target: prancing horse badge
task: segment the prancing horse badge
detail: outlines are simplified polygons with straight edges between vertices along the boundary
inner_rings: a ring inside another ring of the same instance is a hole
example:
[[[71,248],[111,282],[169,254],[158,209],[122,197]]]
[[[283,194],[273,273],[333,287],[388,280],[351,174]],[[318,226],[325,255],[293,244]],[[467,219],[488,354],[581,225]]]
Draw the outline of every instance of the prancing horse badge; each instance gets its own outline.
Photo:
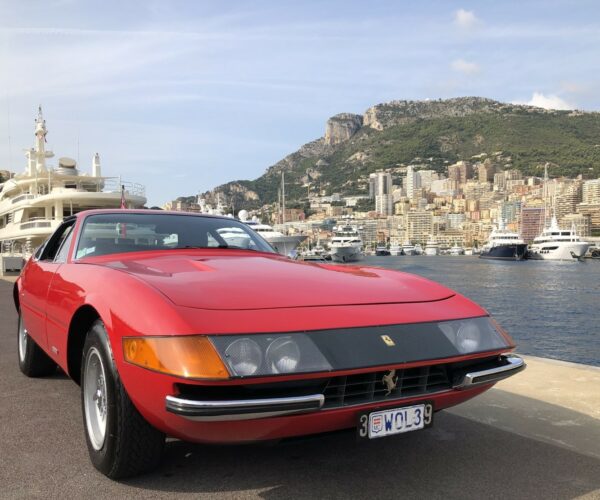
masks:
[[[385,343],[386,345],[390,347],[395,346],[395,342],[387,335],[382,335],[380,336]]]
[[[396,370],[394,369],[385,374],[382,379],[382,383],[386,386],[387,391],[385,396],[387,396],[396,388],[398,381],[398,376],[396,376]]]

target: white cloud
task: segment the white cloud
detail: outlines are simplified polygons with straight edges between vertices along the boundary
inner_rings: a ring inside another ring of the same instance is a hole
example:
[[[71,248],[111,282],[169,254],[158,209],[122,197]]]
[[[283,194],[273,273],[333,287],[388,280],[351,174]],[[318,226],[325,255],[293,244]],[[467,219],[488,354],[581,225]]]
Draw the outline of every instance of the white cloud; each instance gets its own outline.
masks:
[[[554,94],[550,94],[546,95],[540,92],[534,92],[532,97],[529,101],[525,102],[516,102],[516,104],[525,104],[542,108],[549,109],[564,110],[568,110],[575,109],[575,106]]]
[[[468,11],[462,8],[455,12],[454,22],[459,28],[467,30],[475,27],[479,24],[479,20],[472,11]]]
[[[452,70],[463,73],[466,75],[473,75],[479,73],[481,67],[477,63],[471,62],[466,61],[462,59],[456,59],[451,64]]]

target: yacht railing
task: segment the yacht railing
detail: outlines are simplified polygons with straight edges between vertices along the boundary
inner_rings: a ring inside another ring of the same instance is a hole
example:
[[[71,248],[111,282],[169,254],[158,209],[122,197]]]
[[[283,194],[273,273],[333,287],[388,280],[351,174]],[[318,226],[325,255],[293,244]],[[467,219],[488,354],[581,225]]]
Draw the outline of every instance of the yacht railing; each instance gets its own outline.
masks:
[[[51,227],[52,223],[52,219],[47,219],[43,217],[33,218],[25,222],[21,223],[19,227],[21,230],[35,228],[46,228]]]
[[[100,191],[107,192],[120,192],[123,186],[126,193],[132,195],[145,197],[145,186],[141,184],[131,182],[123,181],[119,178],[114,178],[103,178],[103,187]]]
[[[40,195],[37,194],[22,194],[12,199],[10,203],[14,204],[24,200],[28,200],[36,198]]]

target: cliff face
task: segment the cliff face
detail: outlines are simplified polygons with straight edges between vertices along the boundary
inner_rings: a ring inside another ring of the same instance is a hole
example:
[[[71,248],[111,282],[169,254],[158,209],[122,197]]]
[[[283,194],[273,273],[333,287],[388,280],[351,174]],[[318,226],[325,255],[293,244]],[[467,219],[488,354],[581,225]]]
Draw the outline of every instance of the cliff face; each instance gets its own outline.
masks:
[[[516,109],[533,109],[537,112],[553,113],[553,111],[502,103],[489,99],[477,97],[463,97],[443,100],[410,101],[398,100],[376,105],[366,110],[363,121],[364,125],[376,130],[383,130],[389,127],[408,124],[418,119],[431,119],[447,117],[463,117],[473,114],[510,112]]]
[[[363,116],[349,113],[342,113],[332,117],[327,121],[324,139],[327,145],[335,145],[347,140],[355,134],[363,125]]]

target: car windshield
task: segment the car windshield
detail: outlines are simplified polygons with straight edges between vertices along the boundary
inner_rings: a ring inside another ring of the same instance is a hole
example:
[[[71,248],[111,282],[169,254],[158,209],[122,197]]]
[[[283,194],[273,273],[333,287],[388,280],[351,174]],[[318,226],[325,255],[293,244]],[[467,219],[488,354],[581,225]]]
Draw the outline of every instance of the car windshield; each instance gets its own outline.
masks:
[[[234,248],[267,252],[275,252],[270,245],[245,225],[233,219],[188,215],[145,213],[116,213],[90,215],[85,219],[75,255],[76,259],[91,256],[105,255],[114,253],[193,248]]]

